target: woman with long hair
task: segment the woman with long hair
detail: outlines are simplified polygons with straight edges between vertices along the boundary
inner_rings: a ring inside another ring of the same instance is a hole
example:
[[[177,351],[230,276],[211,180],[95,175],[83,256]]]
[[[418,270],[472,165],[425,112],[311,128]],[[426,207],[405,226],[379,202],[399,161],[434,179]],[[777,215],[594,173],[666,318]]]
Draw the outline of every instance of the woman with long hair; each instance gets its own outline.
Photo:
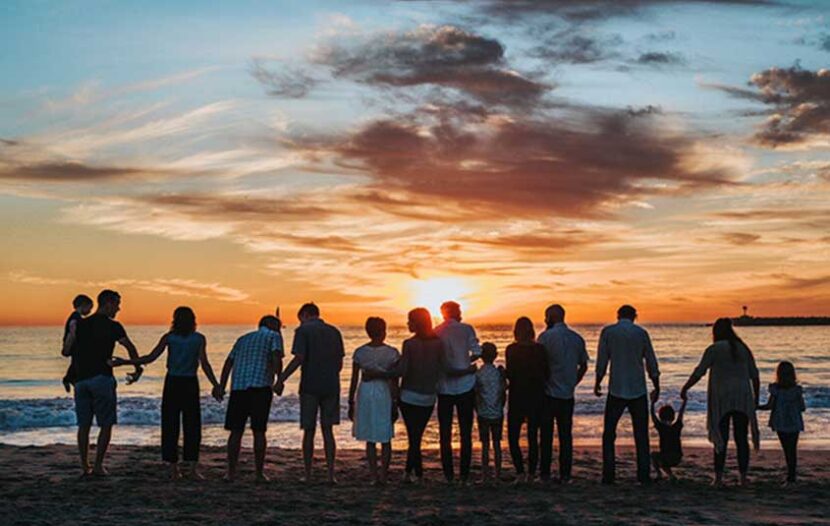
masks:
[[[508,439],[511,456],[518,476],[517,482],[533,480],[538,462],[539,428],[544,398],[544,387],[548,369],[547,357],[545,347],[535,341],[535,331],[532,321],[526,317],[519,317],[514,325],[514,341],[506,348],[506,373],[508,381]],[[522,426],[526,424],[527,430],[528,454],[527,465],[527,472],[525,471],[523,454],[519,443]]]
[[[423,476],[423,468],[421,450],[422,437],[433,412],[437,397],[437,384],[442,372],[443,344],[433,329],[432,316],[426,308],[415,308],[408,313],[408,327],[413,336],[404,341],[398,371],[401,377],[399,406],[407,432],[408,446],[405,473],[405,482],[414,482],[420,482]]]
[[[748,435],[751,429],[754,448],[759,449],[759,433],[756,415],[760,385],[759,373],[751,350],[734,331],[731,318],[720,318],[713,324],[713,343],[706,349],[698,365],[682,389],[680,398],[687,399],[688,392],[708,371],[707,406],[707,424],[709,439],[714,446],[714,457],[715,477],[713,485],[722,486],[730,424],[732,428],[737,451],[741,485],[746,485],[749,462],[749,452]]]
[[[201,438],[201,420],[200,393],[197,372],[200,363],[204,372],[214,389],[219,385],[207,357],[205,336],[196,331],[197,326],[195,314],[191,308],[184,306],[175,309],[170,331],[163,335],[154,349],[147,355],[134,360],[113,359],[113,365],[140,365],[152,363],[166,350],[168,351],[167,362],[167,372],[163,389],[161,409],[161,439],[162,459],[170,464],[171,479],[176,479],[180,477],[178,445],[180,430],[183,426],[183,459],[188,468],[186,472],[195,479],[203,478],[198,471],[198,463]]]

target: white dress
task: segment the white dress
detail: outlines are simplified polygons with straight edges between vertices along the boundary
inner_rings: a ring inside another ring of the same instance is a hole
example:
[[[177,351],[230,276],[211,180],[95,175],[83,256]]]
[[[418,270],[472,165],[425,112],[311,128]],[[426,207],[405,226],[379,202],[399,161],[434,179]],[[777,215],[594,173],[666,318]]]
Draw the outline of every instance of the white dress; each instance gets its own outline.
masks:
[[[353,435],[355,439],[368,442],[383,443],[390,442],[394,435],[394,426],[392,420],[392,398],[388,380],[382,379],[363,382],[362,375],[356,396],[353,429]],[[355,351],[353,361],[361,370],[390,371],[395,367],[400,357],[399,352],[393,347],[386,345],[375,347],[364,345]]]

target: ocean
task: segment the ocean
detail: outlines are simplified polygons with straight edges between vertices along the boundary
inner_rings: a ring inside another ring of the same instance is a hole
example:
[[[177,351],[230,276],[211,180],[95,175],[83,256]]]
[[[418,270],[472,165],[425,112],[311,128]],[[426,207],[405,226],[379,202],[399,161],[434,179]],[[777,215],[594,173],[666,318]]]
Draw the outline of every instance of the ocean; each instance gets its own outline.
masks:
[[[63,327],[0,327],[0,443],[18,445],[74,444],[75,420],[71,395],[65,393],[60,381],[69,362],[59,354]],[[774,380],[774,371],[778,362],[785,359],[794,362],[806,396],[805,430],[800,443],[801,448],[830,449],[830,327],[743,327],[736,330],[753,350],[761,373],[763,402],[767,396],[767,385]],[[140,382],[128,386],[123,380],[128,368],[118,369],[119,424],[112,435],[116,444],[155,445],[159,443],[160,400],[165,370],[163,355],[157,362],[147,367]],[[662,400],[680,406],[679,391],[711,340],[711,329],[702,325],[645,325],[651,334],[661,369]],[[589,371],[577,391],[574,436],[577,445],[595,445],[601,443],[603,400],[592,395],[593,370],[600,325],[574,326],[586,339],[591,360]],[[300,448],[299,411],[297,392],[299,372],[286,385],[285,395],[274,400],[268,433],[270,446]],[[337,433],[340,448],[362,448],[351,436],[351,425],[346,418],[346,404],[351,368],[351,353],[367,340],[361,327],[342,327],[348,355],[341,376],[341,406],[343,418]],[[228,436],[222,427],[226,405],[209,398],[209,382],[200,374],[202,390],[203,444],[222,445]],[[199,329],[207,338],[210,361],[218,377],[225,358],[236,338],[252,328],[233,326],[204,326]],[[689,445],[706,445],[705,413],[705,378],[691,392],[684,432],[684,444]],[[162,326],[126,326],[127,331],[142,355],[148,353],[166,329]],[[512,340],[512,328],[507,326],[477,326],[481,341],[493,341],[498,347],[501,362],[505,346]],[[778,448],[777,440],[766,424],[768,412],[760,412],[759,417],[765,448]],[[618,444],[632,443],[629,419],[624,415],[618,431]],[[408,335],[404,328],[390,328],[387,342],[398,347]],[[437,422],[432,422],[425,437],[425,447],[436,447],[438,438]],[[403,447],[406,438],[403,424],[399,420],[394,447]],[[287,346],[290,350],[293,327],[283,331]],[[126,352],[117,349],[116,353],[125,357]],[[246,443],[250,446],[250,436],[247,432]]]

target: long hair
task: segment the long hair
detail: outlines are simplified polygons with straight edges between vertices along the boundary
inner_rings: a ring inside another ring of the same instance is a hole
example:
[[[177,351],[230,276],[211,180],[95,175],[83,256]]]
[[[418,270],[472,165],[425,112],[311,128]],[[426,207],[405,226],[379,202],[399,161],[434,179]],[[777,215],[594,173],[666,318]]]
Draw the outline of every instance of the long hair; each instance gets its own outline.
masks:
[[[797,386],[797,381],[796,372],[793,364],[788,361],[781,361],[776,368],[776,382],[780,388],[791,388]]]
[[[735,333],[731,318],[718,318],[713,326],[713,342],[726,340],[729,344],[733,361],[738,361],[738,344],[743,345],[751,355],[751,351],[742,339]]]
[[[181,306],[175,309],[171,326],[171,332],[181,336],[187,336],[195,332],[197,325],[194,311],[189,307],[185,306]]]
[[[433,329],[432,315],[426,308],[420,307],[409,311],[408,315],[408,319],[416,336],[420,338],[431,338],[435,337],[435,333]]]
[[[514,328],[514,337],[517,342],[533,342],[535,339],[535,330],[532,321],[527,317],[521,317],[516,320]]]

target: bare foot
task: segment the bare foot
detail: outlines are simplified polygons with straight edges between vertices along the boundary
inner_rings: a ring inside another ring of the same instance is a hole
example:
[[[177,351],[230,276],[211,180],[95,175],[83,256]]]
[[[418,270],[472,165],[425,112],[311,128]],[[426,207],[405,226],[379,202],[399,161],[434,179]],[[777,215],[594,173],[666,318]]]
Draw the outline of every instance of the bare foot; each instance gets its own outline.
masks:
[[[179,480],[181,477],[181,473],[177,464],[171,464],[170,468],[169,477],[170,480],[173,481]]]
[[[409,473],[405,473],[403,479],[403,483],[406,484],[411,484],[413,483],[413,479],[411,474]]]
[[[259,483],[265,483],[270,482],[270,478],[266,475],[263,473],[257,473],[256,478],[256,482]]]
[[[750,483],[748,478],[747,475],[743,474],[740,477],[739,482],[739,486],[743,487],[747,487]]]
[[[338,485],[338,483],[337,479],[333,476],[329,476],[328,479],[328,484],[332,486],[334,486]]]
[[[722,478],[718,477],[716,477],[710,484],[711,486],[716,488],[720,488],[724,487],[724,482]]]
[[[100,477],[104,477],[109,476],[109,473],[107,469],[102,466],[97,466],[93,469],[92,474],[95,476]]]
[[[223,481],[228,482],[234,482],[235,478],[235,474],[233,473],[227,472],[223,477]]]

